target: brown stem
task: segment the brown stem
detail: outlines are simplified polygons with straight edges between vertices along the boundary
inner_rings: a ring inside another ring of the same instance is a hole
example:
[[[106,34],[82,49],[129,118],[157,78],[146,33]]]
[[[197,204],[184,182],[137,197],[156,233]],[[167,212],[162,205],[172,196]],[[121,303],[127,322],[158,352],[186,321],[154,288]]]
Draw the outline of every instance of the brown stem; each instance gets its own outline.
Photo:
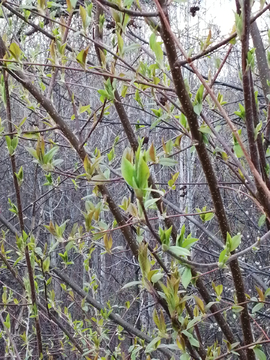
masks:
[[[79,123],[79,118],[77,108],[75,103],[75,99],[74,98],[71,90],[68,84],[65,82],[66,87],[69,95],[73,110],[73,113],[75,117],[76,132],[77,132],[79,139],[80,142],[81,140],[81,135]]]
[[[257,142],[255,139],[255,127],[258,123],[258,117],[255,99],[252,76],[250,67],[247,62],[247,58],[249,49],[250,21],[251,8],[249,2],[245,1],[242,9],[243,25],[243,33],[241,41],[242,43],[242,63],[243,85],[244,99],[246,119],[246,125],[249,144],[250,157],[257,171],[262,173],[269,190],[269,182],[265,171],[266,163],[262,143],[260,140],[260,134]],[[269,200],[265,195],[260,183],[255,179],[257,190],[258,188],[258,197],[261,203],[264,207],[265,212],[270,216],[270,207]],[[250,338],[246,343],[253,342]],[[261,157],[259,161],[259,150]],[[260,162],[262,166],[260,168]]]
[[[230,155],[230,157],[234,160],[234,164],[236,165],[238,169],[240,169],[245,179],[239,178],[239,174],[238,172],[237,176],[252,194],[256,192],[256,188],[253,183],[249,180],[249,175],[242,165],[238,158],[236,156],[233,152],[228,144],[222,136],[217,132],[215,128],[210,122],[204,114],[203,111],[200,115],[203,120],[209,127],[219,142],[223,147],[225,149],[226,153]]]
[[[78,294],[83,298],[85,298],[86,302],[90,304],[94,307],[99,310],[103,310],[104,307],[88,294],[80,288],[81,287],[60,270],[54,269],[53,272],[63,281],[67,284]],[[117,314],[111,313],[109,316],[110,319],[121,326],[127,331],[144,340],[149,343],[152,339],[151,337],[143,333],[134,327],[124,320],[119,316]],[[168,350],[161,349],[159,350],[167,355],[168,354]]]
[[[162,242],[159,236],[152,227],[152,226],[148,218],[148,217],[145,207],[143,203],[143,200],[139,200],[140,204],[142,208],[145,219],[146,224],[152,234],[156,240],[161,246],[162,244]]]
[[[13,179],[15,190],[17,202],[18,214],[21,232],[22,235],[24,231],[23,210],[21,201],[20,188],[16,174],[16,164],[15,155],[14,152],[11,156],[11,163],[12,167]],[[36,296],[35,285],[34,274],[31,263],[28,245],[25,245],[25,255],[27,266],[29,281],[30,282],[31,294],[32,306],[35,307],[37,302]],[[6,101],[6,110],[10,133],[13,132],[11,112],[11,108],[9,92],[8,73],[4,70],[4,78]],[[38,352],[39,356],[42,356],[43,351],[42,349],[42,345],[41,330],[40,326],[38,312],[35,317],[36,332]],[[11,139],[13,139],[13,135],[10,135]]]
[[[266,81],[270,81],[270,70],[268,66],[266,55],[266,52],[264,46],[257,23],[253,22],[250,29],[254,47],[256,48],[255,52],[256,56],[257,64],[260,80],[262,85],[262,89],[264,94],[265,101],[267,104],[270,103],[270,99],[268,97],[270,94],[270,89]]]
[[[148,216],[144,205],[142,200],[141,199],[140,204],[144,213],[145,221],[150,231],[159,244],[162,244],[160,237],[158,236],[152,227],[152,226],[148,218]],[[167,274],[169,273],[165,265],[161,259],[156,257],[155,255],[156,255],[153,251],[149,246],[149,244],[148,243],[148,247],[152,254],[157,260],[158,262]],[[200,346],[198,350],[197,350],[203,360],[206,356],[206,353],[202,346],[202,341],[200,335],[198,339],[200,343]],[[191,345],[186,336],[185,338],[184,336],[185,342],[191,355],[193,354],[193,358],[195,356],[194,351],[194,350]],[[187,303],[185,306],[189,314],[192,313]],[[199,333],[198,327],[197,326],[196,333]]]
[[[191,61],[190,65],[197,76],[208,92],[217,107],[229,126],[232,132],[239,144],[243,152],[245,158],[254,177],[258,183],[266,198],[270,201],[270,191],[257,170],[252,161],[247,150],[244,145],[242,140],[236,128],[227,113],[219,102],[211,89],[207,83],[198,71],[195,65]],[[188,59],[188,55],[179,41],[175,36],[171,29],[168,21],[161,8],[160,15],[163,21],[166,25],[166,29],[171,39],[177,46],[180,50],[186,59]],[[174,60],[176,61],[172,64],[173,66],[173,70],[176,70],[180,67],[177,64],[177,55],[174,50],[175,55]],[[158,7],[160,6],[157,0],[154,0]]]
[[[82,161],[84,161],[86,154],[87,156],[85,149],[80,147],[80,144],[77,138],[73,133],[66,123],[61,117],[56,110],[51,102],[42,94],[38,90],[24,75],[21,71],[13,71],[6,69],[13,77],[25,87],[44,108],[52,118],[59,127],[63,133],[78,154]],[[115,218],[134,256],[137,257],[138,255],[138,246],[137,242],[132,233],[131,226],[124,226],[126,222],[121,213],[117,205],[114,201],[107,188],[103,185],[98,185],[99,190],[107,202],[111,212]],[[160,302],[165,309],[167,307],[166,303],[160,299]]]
[[[216,211],[216,215],[224,242],[226,242],[227,233],[230,233],[230,229],[217,181],[208,153],[200,132],[197,116],[194,111],[180,70],[175,65],[177,58],[177,54],[174,39],[172,36],[170,26],[167,17],[167,7],[163,1],[154,0],[160,13],[162,28],[161,35],[163,39],[172,73],[177,95],[184,110],[189,124],[193,139],[197,142],[196,149],[206,178],[208,183],[213,203]],[[230,265],[231,270],[237,294],[238,302],[244,302],[246,299],[242,276],[237,260],[234,260]],[[246,343],[247,338],[251,335],[252,336],[247,306],[245,306],[241,315],[242,325],[242,329]],[[224,318],[218,320],[221,321],[223,331],[226,335],[233,339],[233,335],[224,322]],[[205,300],[209,301],[209,293],[205,294],[202,287],[201,279],[198,279],[197,284],[203,295]],[[245,359],[243,352],[240,357]]]
[[[84,351],[78,343],[73,336],[62,324],[54,315],[50,313],[50,318],[53,322],[57,324],[57,325],[69,339],[73,345],[77,348],[80,353],[83,355]],[[9,263],[5,255],[0,252],[0,258],[11,273],[13,276],[17,281],[23,290],[25,290],[23,280]],[[12,225],[7,222],[5,222],[5,224],[9,230],[11,230],[14,235],[19,235],[16,230]],[[40,302],[36,302],[41,310],[46,314],[47,310],[45,306],[43,306]],[[0,220],[3,221],[1,218]]]
[[[257,136],[257,145],[258,149],[259,161],[260,163],[262,176],[269,189],[270,189],[270,183],[269,178],[266,172],[267,164],[266,160],[264,147],[263,144],[261,131]],[[256,102],[255,99],[254,87],[254,83],[251,75],[250,84],[251,90],[252,106],[253,112],[254,124],[255,128],[259,123],[259,120]],[[267,202],[267,204],[269,208],[269,204]]]
[[[120,95],[116,89],[114,96],[115,95],[114,105],[119,117],[130,144],[135,153],[138,147],[138,142],[128,117],[125,109],[121,101]],[[176,241],[177,235],[177,231],[174,224],[170,218],[166,218],[165,221],[166,227],[169,228],[172,226],[172,236],[175,242]],[[162,201],[158,193],[154,191],[151,193],[154,198],[158,199],[157,203],[156,203],[160,213],[163,213],[164,209]],[[96,41],[101,43],[102,39],[102,31],[100,31],[99,27],[100,26],[96,25],[95,33]],[[152,177],[150,176],[148,181],[149,185],[153,190],[157,190],[155,183]],[[101,47],[95,45],[96,52],[100,62],[101,63],[100,55]],[[97,23],[98,24],[99,15],[102,10],[98,6],[96,15]],[[103,77],[107,80],[106,76]]]
[[[55,68],[55,70],[52,76],[47,93],[47,97],[50,98],[51,98],[52,93],[55,82],[59,69],[57,68]],[[71,25],[72,18],[74,13],[75,12],[71,11],[68,17],[67,23],[68,27],[65,27],[65,31],[62,39],[61,44],[63,44],[66,42],[68,34],[70,23]]]
[[[80,146],[83,147],[88,140],[91,135],[97,126],[102,120],[105,109],[105,108],[107,101],[105,98],[99,117],[96,122],[94,122],[88,134],[85,139],[81,144]]]
[[[56,269],[49,269],[52,271],[61,279],[67,284],[76,292],[84,298],[86,297],[86,301],[100,311],[104,307],[89,295],[83,291],[80,287],[61,271]],[[153,339],[151,337],[143,333],[122,319],[117,315],[112,314],[108,317],[118,324],[122,326],[127,331],[144,340],[149,342]],[[14,277],[18,282],[22,288],[24,288],[24,284],[19,274],[15,270],[9,263],[4,254],[0,250],[0,259],[2,260]],[[0,220],[14,235],[19,236],[19,234],[14,226],[10,223],[0,214]],[[43,311],[47,312],[47,309],[39,303],[38,305],[43,309]],[[56,318],[57,322],[52,318],[54,322],[59,323],[59,322]],[[167,310],[164,310],[169,314],[168,308]],[[166,351],[163,353],[167,354]]]

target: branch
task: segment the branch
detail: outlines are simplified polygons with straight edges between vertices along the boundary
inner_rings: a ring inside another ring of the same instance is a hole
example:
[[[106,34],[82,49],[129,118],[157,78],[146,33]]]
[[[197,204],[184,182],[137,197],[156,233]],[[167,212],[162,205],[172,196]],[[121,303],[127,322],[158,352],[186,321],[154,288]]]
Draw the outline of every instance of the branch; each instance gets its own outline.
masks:
[[[29,79],[25,77],[24,73],[19,70],[14,70],[6,69],[18,82],[22,84],[43,107],[48,113],[54,121],[59,127],[64,135],[76,151],[82,161],[83,162],[87,154],[84,147],[81,148],[79,142],[77,138],[60,115],[58,113],[51,102],[42,94],[39,91]],[[107,201],[110,209],[116,220],[119,225],[123,225],[126,223],[118,207],[112,198],[107,188],[103,185],[98,185],[99,190]],[[130,227],[122,227],[121,230],[129,245],[135,257],[138,251],[138,247],[137,243],[132,234]]]
[[[69,339],[71,342],[79,351],[83,355],[84,351],[77,342],[73,336],[60,322],[54,315],[50,313],[50,319],[59,326],[59,327],[63,332]],[[23,290],[25,290],[24,286],[24,282],[20,276],[9,263],[5,256],[0,251],[0,258],[9,270],[13,276],[17,281]],[[37,302],[38,307],[45,313],[47,313],[47,308],[44,306],[39,302]],[[12,231],[14,235],[19,235],[14,227],[10,224],[9,224],[8,228]],[[0,221],[4,221],[5,225],[7,222],[1,215]]]
[[[18,351],[16,344],[14,340],[14,337],[10,332],[9,328],[4,324],[5,322],[2,316],[2,312],[0,312],[0,320],[2,325],[2,329],[5,329],[5,333],[6,332],[14,350],[16,354],[16,358],[17,360],[21,360],[21,358]],[[5,308],[6,305],[7,304],[3,304]],[[11,355],[12,359],[14,359],[13,355],[12,357]]]
[[[168,58],[177,95],[183,108],[189,124],[193,139],[197,142],[196,148],[205,176],[207,180],[212,199],[215,209],[217,218],[222,235],[224,243],[226,242],[227,233],[230,233],[230,229],[223,202],[218,186],[216,175],[209,157],[199,129],[197,114],[195,113],[180,70],[179,66],[175,66],[178,57],[175,45],[176,43],[185,57],[186,57],[186,53],[178,40],[173,33],[168,20],[167,6],[163,0],[154,0],[159,12],[161,21],[161,36],[165,45]],[[244,286],[241,271],[237,259],[230,264],[231,271],[237,295],[238,302],[243,303],[246,299]],[[245,338],[245,342],[248,343],[252,337],[249,315],[247,306],[245,306],[241,314],[242,326],[242,330]],[[192,63],[191,66],[201,81],[205,82]],[[206,90],[215,97],[208,83]],[[240,355],[239,353],[241,359],[245,359],[246,357],[243,351]],[[230,330],[229,336],[234,337]]]
[[[55,269],[51,268],[50,270],[53,272],[83,298],[91,305],[100,311],[105,308],[104,307],[83,290],[66,275],[64,275],[62,271]],[[152,341],[152,338],[135,328],[119,316],[119,315],[111,313],[109,316],[110,319],[116,323],[121,326],[127,331],[140,338],[148,342],[148,343]],[[5,264],[8,268],[12,274],[24,289],[24,285],[23,281],[13,268],[9,264],[1,252],[0,253],[0,258]],[[0,214],[0,220],[14,235],[19,236],[19,234],[15,227],[11,224]],[[167,355],[173,355],[165,349],[160,349],[161,352]],[[40,304],[38,304],[42,309],[43,307],[44,312],[48,312],[46,308]]]
[[[96,0],[95,2],[99,3],[114,9],[120,12],[122,12],[130,16],[135,17],[157,17],[158,15],[158,13],[140,12],[139,12],[124,8],[108,1],[104,0]]]
[[[213,240],[213,241],[220,249],[223,248],[223,243],[212,233],[206,228],[197,220],[190,216],[186,216],[186,220],[187,219],[195,225],[202,231],[211,239]],[[163,202],[166,204],[178,213],[181,214],[185,215],[179,208],[168,200],[164,198],[163,197]]]
[[[21,232],[21,236],[23,236],[24,229],[24,225],[22,204],[20,190],[20,186],[16,174],[16,164],[15,153],[9,155],[10,156],[12,168],[13,182],[14,184],[17,203],[19,220]],[[31,292],[32,307],[36,307],[37,299],[35,286],[34,271],[31,264],[29,249],[27,244],[24,250],[29,280]],[[8,77],[8,73],[4,71],[4,88],[6,99],[6,111],[9,129],[10,133],[14,132],[12,126],[11,107],[9,89]],[[41,332],[41,331],[38,313],[34,316],[36,328],[37,347],[39,356],[40,358],[43,354]],[[0,46],[2,51],[6,48],[1,37],[0,38]],[[13,140],[13,134],[9,137]]]
[[[177,64],[178,66],[182,66],[188,63],[190,63],[216,50],[222,46],[225,45],[237,36],[237,34],[235,31],[234,33],[219,43],[207,49],[199,54],[195,55],[192,57],[191,58],[185,57],[185,60],[181,61],[182,60],[177,60]],[[252,23],[258,19],[261,15],[269,9],[270,9],[270,4],[269,4],[259,12],[258,13],[257,15],[252,18],[251,18],[250,22]]]

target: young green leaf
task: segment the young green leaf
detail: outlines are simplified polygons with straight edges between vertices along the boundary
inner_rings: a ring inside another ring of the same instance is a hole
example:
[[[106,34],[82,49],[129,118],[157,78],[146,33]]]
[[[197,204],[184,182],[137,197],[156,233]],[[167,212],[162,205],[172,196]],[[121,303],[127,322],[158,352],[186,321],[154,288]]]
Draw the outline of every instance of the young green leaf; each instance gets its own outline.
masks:
[[[9,50],[14,59],[18,61],[20,60],[21,50],[17,43],[12,43],[9,48]]]
[[[190,256],[190,251],[187,249],[177,246],[170,246],[166,249],[168,250],[173,254],[174,254],[178,256]]]
[[[192,273],[190,268],[186,267],[181,277],[181,281],[183,286],[184,286],[185,290],[187,288],[192,278]]]
[[[134,183],[133,178],[134,180],[135,171],[134,167],[126,157],[122,157],[121,168],[122,175],[126,182],[132,187],[133,187]]]
[[[253,350],[256,356],[256,359],[259,360],[265,360],[267,359],[265,354],[258,346],[260,345],[256,346]]]

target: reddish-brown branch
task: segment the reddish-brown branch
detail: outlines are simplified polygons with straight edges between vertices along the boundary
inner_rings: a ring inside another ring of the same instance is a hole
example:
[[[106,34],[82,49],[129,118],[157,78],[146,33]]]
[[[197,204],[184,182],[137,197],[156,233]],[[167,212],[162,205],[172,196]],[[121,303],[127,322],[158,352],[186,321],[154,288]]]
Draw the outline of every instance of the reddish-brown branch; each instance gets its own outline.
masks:
[[[100,114],[99,113],[99,117],[96,122],[94,122],[92,127],[89,132],[89,133],[86,137],[84,141],[82,142],[80,146],[83,147],[88,140],[91,135],[97,126],[102,120],[105,109],[105,108],[107,101],[105,98]]]
[[[169,24],[166,4],[162,1],[154,0],[159,12],[162,25],[161,35],[165,46],[177,94],[183,108],[188,121],[193,138],[197,143],[196,148],[204,173],[206,177],[213,202],[216,211],[216,215],[223,238],[224,242],[226,242],[227,233],[230,233],[230,229],[226,215],[223,203],[218,186],[216,176],[215,174],[199,129],[197,116],[194,111],[179,67],[175,67],[177,60],[177,54],[175,45],[175,37],[173,34]],[[245,302],[245,291],[242,276],[237,260],[231,262],[230,266],[238,298],[238,302]],[[250,325],[247,306],[246,306],[241,314],[242,318],[242,328],[245,339],[251,334],[249,331]],[[226,327],[223,317],[217,319],[222,330],[228,339],[234,337],[230,329]],[[210,302],[211,298],[205,289],[201,279],[199,278],[196,282],[205,301]],[[241,359],[245,359],[245,355],[242,351],[240,354]],[[207,92],[212,93],[210,88],[208,85]],[[196,276],[195,271],[192,276]],[[247,325],[246,323],[246,319],[248,319]],[[212,306],[210,311],[213,311]]]
[[[15,153],[10,155],[12,168],[13,179],[15,190],[16,197],[17,201],[18,214],[21,232],[21,236],[23,236],[24,228],[23,212],[21,199],[20,188],[18,180],[16,176],[16,166]],[[34,274],[31,263],[28,245],[25,245],[25,255],[27,267],[31,293],[32,306],[34,309],[37,305],[37,300],[35,286]],[[9,131],[12,134],[13,132],[11,109],[10,99],[9,92],[8,73],[4,70],[4,78],[6,101],[6,109]],[[39,321],[39,317],[38,312],[35,316],[36,333],[37,341],[37,345],[39,357],[41,357],[43,353],[42,346],[41,330]],[[11,139],[13,139],[13,135],[10,135]],[[4,45],[2,42],[1,46],[4,47]],[[0,41],[4,41],[0,38]]]

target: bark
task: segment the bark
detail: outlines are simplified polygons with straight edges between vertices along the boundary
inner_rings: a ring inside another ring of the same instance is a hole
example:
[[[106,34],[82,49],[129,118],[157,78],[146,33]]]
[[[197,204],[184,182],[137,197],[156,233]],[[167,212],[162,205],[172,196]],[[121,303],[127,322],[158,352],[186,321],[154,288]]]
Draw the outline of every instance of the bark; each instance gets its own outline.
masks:
[[[267,81],[270,82],[270,72],[267,61],[266,54],[260,33],[256,21],[251,26],[251,33],[254,47],[257,48],[255,52],[256,56],[258,70],[263,92],[266,104],[268,105],[268,113],[270,106],[270,88],[267,83]],[[268,118],[267,120],[267,124],[265,132],[266,148],[270,143],[270,123]]]
[[[168,28],[168,24],[164,19],[168,17],[166,3],[160,0],[159,10],[162,27],[161,34],[166,50],[176,91],[181,104],[188,121],[194,142],[197,143],[196,148],[198,156],[202,165],[203,170],[208,183],[217,218],[222,235],[224,243],[226,242],[227,233],[230,233],[230,229],[217,181],[207,150],[202,138],[199,128],[198,119],[191,102],[182,76],[181,69],[176,66],[178,58],[174,41]],[[237,295],[238,302],[243,304],[246,300],[245,291],[241,272],[237,260],[230,263],[231,270]],[[245,344],[252,343],[253,339],[248,310],[247,306],[244,306],[241,316],[242,331],[244,336],[244,340]],[[229,338],[234,339],[233,334],[228,334],[227,329],[224,328],[224,323],[219,323],[226,337],[231,341]],[[255,360],[255,355],[253,351],[248,350],[247,353],[248,359]],[[243,352],[240,355],[241,360],[246,358]]]
[[[270,94],[270,88],[267,83],[268,80],[270,83],[270,71],[269,69],[265,50],[257,23],[253,22],[250,28],[253,44],[256,49],[255,53],[256,57],[258,70],[263,92],[265,99],[266,103],[270,103],[270,99],[268,97]]]

